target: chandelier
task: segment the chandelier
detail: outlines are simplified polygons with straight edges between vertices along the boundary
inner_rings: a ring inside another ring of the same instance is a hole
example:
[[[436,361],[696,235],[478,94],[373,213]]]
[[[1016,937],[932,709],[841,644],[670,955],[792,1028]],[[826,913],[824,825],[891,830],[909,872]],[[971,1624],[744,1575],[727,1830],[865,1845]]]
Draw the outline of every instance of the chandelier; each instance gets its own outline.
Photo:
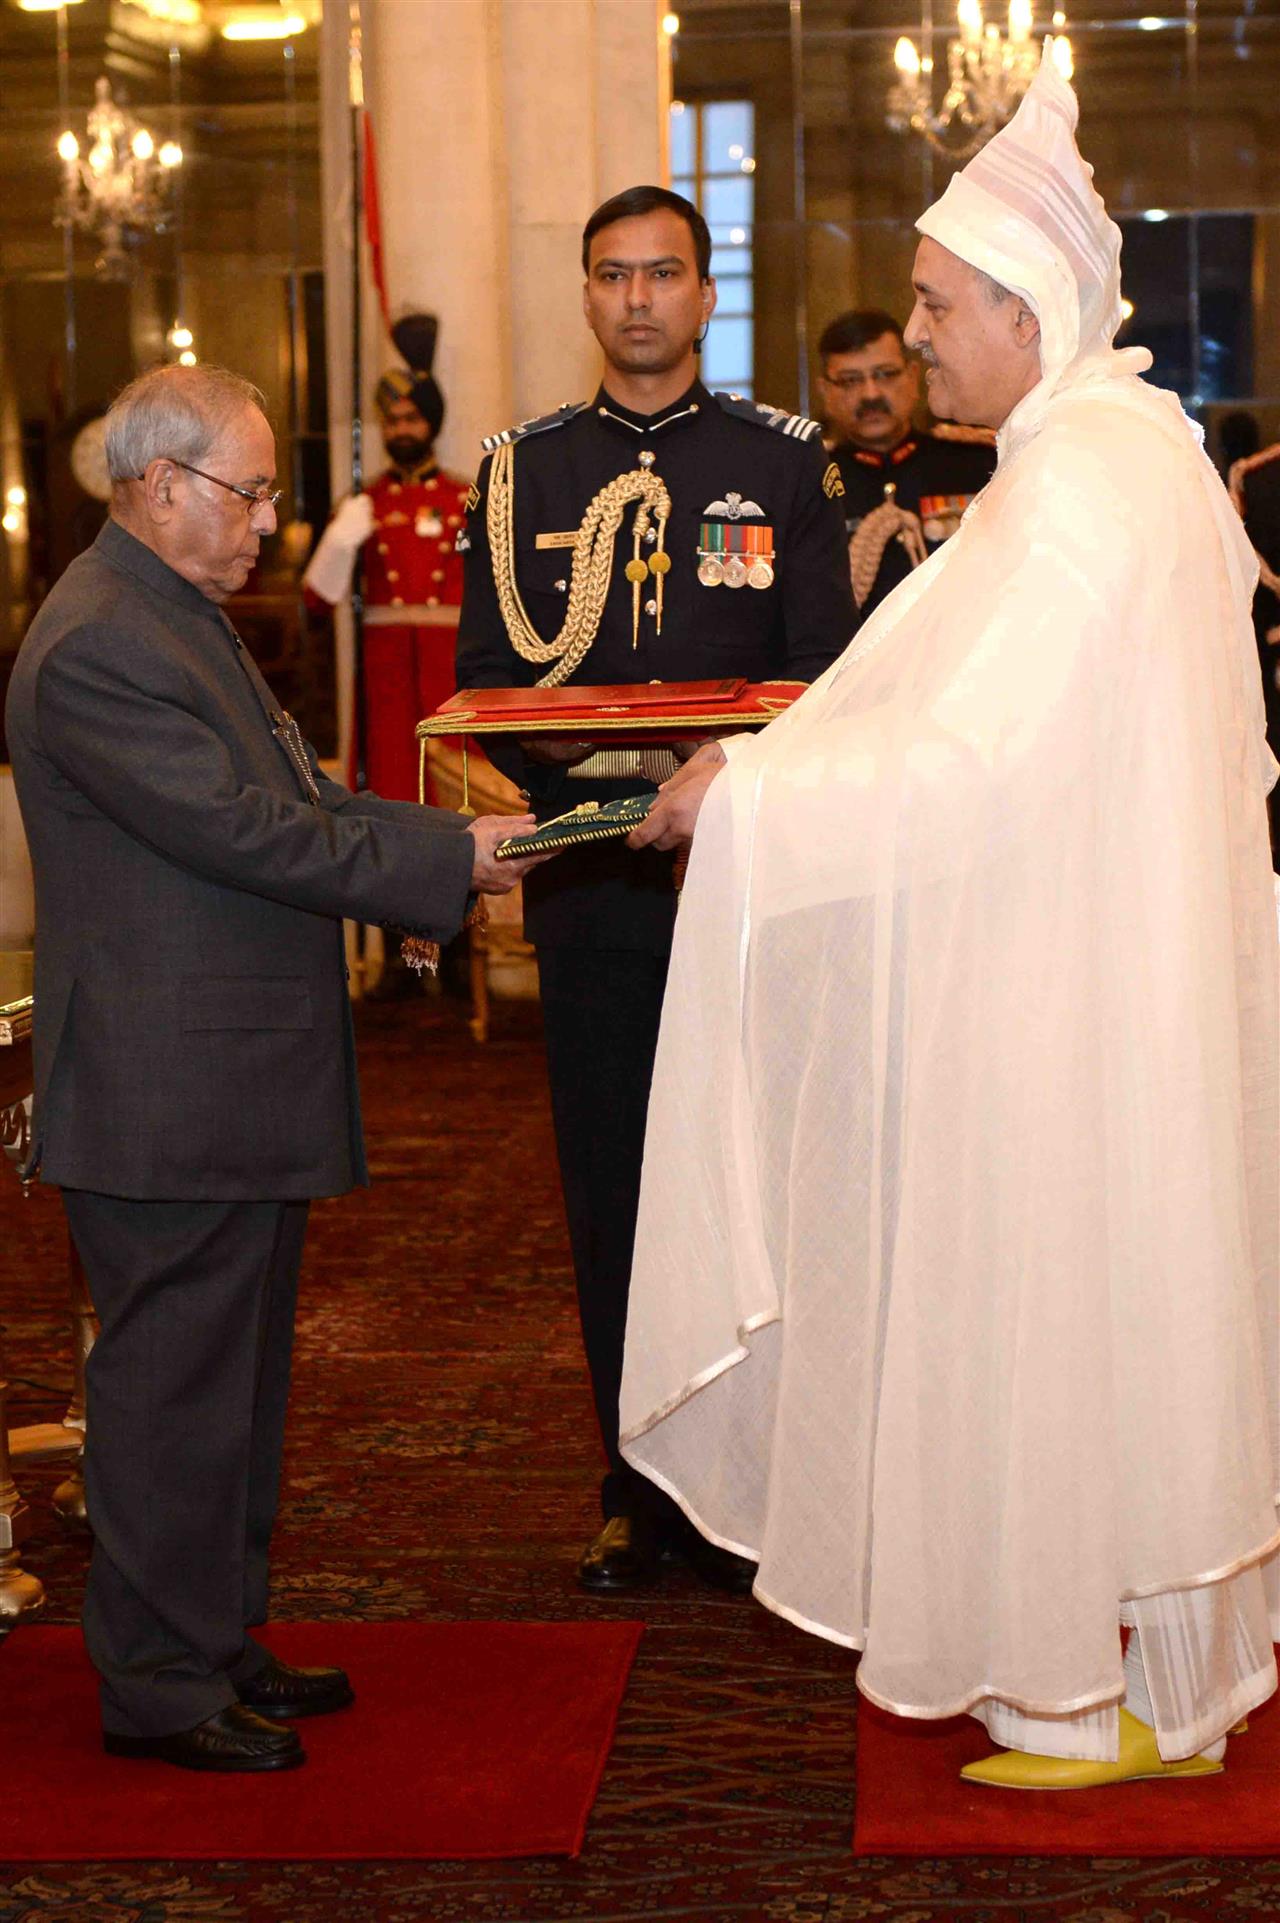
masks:
[[[158,146],[151,132],[113,99],[109,80],[104,76],[97,79],[94,105],[87,117],[88,150],[82,153],[80,140],[69,128],[57,141],[57,153],[63,164],[63,188],[57,215],[58,224],[96,237],[101,247],[94,270],[105,279],[128,279],[132,272],[130,254],[148,234],[164,232],[168,210],[170,178],[183,161],[182,148],[172,139]]]
[[[1034,0],[1009,0],[1007,35],[997,24],[985,22],[980,0],[957,0],[958,35],[947,46],[948,88],[936,113],[932,104],[933,60],[904,35],[897,41],[893,55],[898,76],[886,99],[886,123],[893,132],[913,132],[924,138],[932,149],[956,165],[970,158],[1010,119],[1034,75],[1041,57],[1033,19]],[[1059,30],[1047,40],[1052,60],[1066,79],[1072,77],[1073,63],[1070,41]],[[1055,31],[1065,26],[1065,14],[1056,10],[1051,18]]]

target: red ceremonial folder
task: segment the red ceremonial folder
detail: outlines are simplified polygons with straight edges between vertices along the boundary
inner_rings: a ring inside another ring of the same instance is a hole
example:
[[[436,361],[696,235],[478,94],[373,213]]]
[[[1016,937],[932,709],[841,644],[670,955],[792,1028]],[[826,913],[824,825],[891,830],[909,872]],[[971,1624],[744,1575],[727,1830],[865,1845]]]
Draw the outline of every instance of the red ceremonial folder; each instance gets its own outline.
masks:
[[[479,737],[494,734],[540,735],[564,732],[586,741],[597,739],[619,745],[632,741],[656,744],[699,733],[761,727],[789,707],[805,690],[806,682],[786,680],[751,683],[740,677],[713,681],[462,689],[417,726],[417,736],[423,741],[437,736],[464,734]]]

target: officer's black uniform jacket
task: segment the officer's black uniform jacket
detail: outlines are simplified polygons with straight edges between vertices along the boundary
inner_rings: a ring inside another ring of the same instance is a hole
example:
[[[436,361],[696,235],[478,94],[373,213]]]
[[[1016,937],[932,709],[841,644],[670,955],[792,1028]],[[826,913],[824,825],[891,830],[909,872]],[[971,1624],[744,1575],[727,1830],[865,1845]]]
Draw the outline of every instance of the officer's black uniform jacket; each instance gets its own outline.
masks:
[[[896,504],[922,517],[927,548],[931,553],[952,531],[961,509],[940,519],[921,512],[921,500],[948,498],[965,504],[981,490],[996,468],[996,450],[986,443],[955,440],[913,431],[895,449],[879,452],[841,443],[832,451],[846,491],[843,502],[848,533],[851,538],[863,518],[886,499],[886,484],[894,485]],[[874,585],[862,610],[863,619],[912,571],[910,557],[896,537],[887,544]]]
[[[570,680],[582,684],[699,680],[730,675],[814,679],[842,652],[859,621],[851,596],[839,483],[811,422],[710,392],[699,383],[652,418],[631,413],[601,389],[593,401],[515,429],[516,576],[526,611],[544,640],[554,639],[564,622],[572,558],[568,547],[537,548],[539,534],[573,534],[599,489],[636,467],[647,449],[673,501],[664,544],[673,564],[665,579],[662,631],[657,633],[653,579],[642,586],[638,644],[633,648],[633,592],[623,570],[633,554],[634,503],[627,507],[615,543],[612,583],[594,643]],[[608,844],[560,855],[531,874],[524,883],[526,931],[533,942],[666,952],[676,909],[670,856]],[[485,523],[491,457],[482,465],[462,541],[467,550],[457,663],[458,687],[531,685],[550,669],[517,655],[501,617]],[[773,534],[775,581],[768,589],[705,587],[697,580],[699,531],[711,505],[735,493],[758,506]],[[513,741],[487,741],[492,758],[529,794],[541,819],[579,804],[646,790],[643,780],[586,781],[529,761]]]
[[[1240,483],[1241,509],[1246,532],[1252,545],[1273,572],[1280,572],[1280,445],[1265,451],[1264,457],[1247,464]],[[1280,656],[1264,638],[1280,624],[1280,598],[1264,584],[1259,583],[1254,602],[1254,618],[1261,647],[1270,651],[1273,687],[1276,663]]]

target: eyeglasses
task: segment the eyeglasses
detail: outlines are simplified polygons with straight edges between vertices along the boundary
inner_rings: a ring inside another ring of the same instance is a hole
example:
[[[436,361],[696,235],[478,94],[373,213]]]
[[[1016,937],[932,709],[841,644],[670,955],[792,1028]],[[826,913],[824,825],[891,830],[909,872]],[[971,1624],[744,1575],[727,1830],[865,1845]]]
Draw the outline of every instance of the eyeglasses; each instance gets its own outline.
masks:
[[[250,512],[265,506],[275,509],[283,498],[283,490],[254,489],[225,481],[190,464],[172,457],[167,457],[173,465],[214,483],[239,497],[249,504]],[[146,476],[137,476],[140,480]]]
[[[907,363],[891,367],[879,367],[866,372],[852,370],[839,375],[826,377],[829,384],[843,390],[853,391],[867,384],[880,388],[888,388],[908,371]]]

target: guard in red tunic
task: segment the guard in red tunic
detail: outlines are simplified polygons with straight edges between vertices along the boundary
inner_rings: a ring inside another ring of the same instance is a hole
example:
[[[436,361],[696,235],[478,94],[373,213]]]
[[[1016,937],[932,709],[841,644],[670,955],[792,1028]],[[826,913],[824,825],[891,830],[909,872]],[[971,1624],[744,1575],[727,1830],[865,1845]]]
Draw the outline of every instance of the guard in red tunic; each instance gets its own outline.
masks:
[[[470,480],[441,470],[433,452],[444,414],[444,399],[431,371],[437,325],[433,316],[412,315],[396,323],[391,336],[408,365],[386,373],[374,392],[390,466],[363,491],[347,497],[337,508],[303,576],[309,598],[334,606],[349,593],[357,551],[363,560],[363,696],[365,785],[387,799],[419,799],[417,724],[455,691],[455,640],[462,593],[462,561],[454,548],[466,509]]]

